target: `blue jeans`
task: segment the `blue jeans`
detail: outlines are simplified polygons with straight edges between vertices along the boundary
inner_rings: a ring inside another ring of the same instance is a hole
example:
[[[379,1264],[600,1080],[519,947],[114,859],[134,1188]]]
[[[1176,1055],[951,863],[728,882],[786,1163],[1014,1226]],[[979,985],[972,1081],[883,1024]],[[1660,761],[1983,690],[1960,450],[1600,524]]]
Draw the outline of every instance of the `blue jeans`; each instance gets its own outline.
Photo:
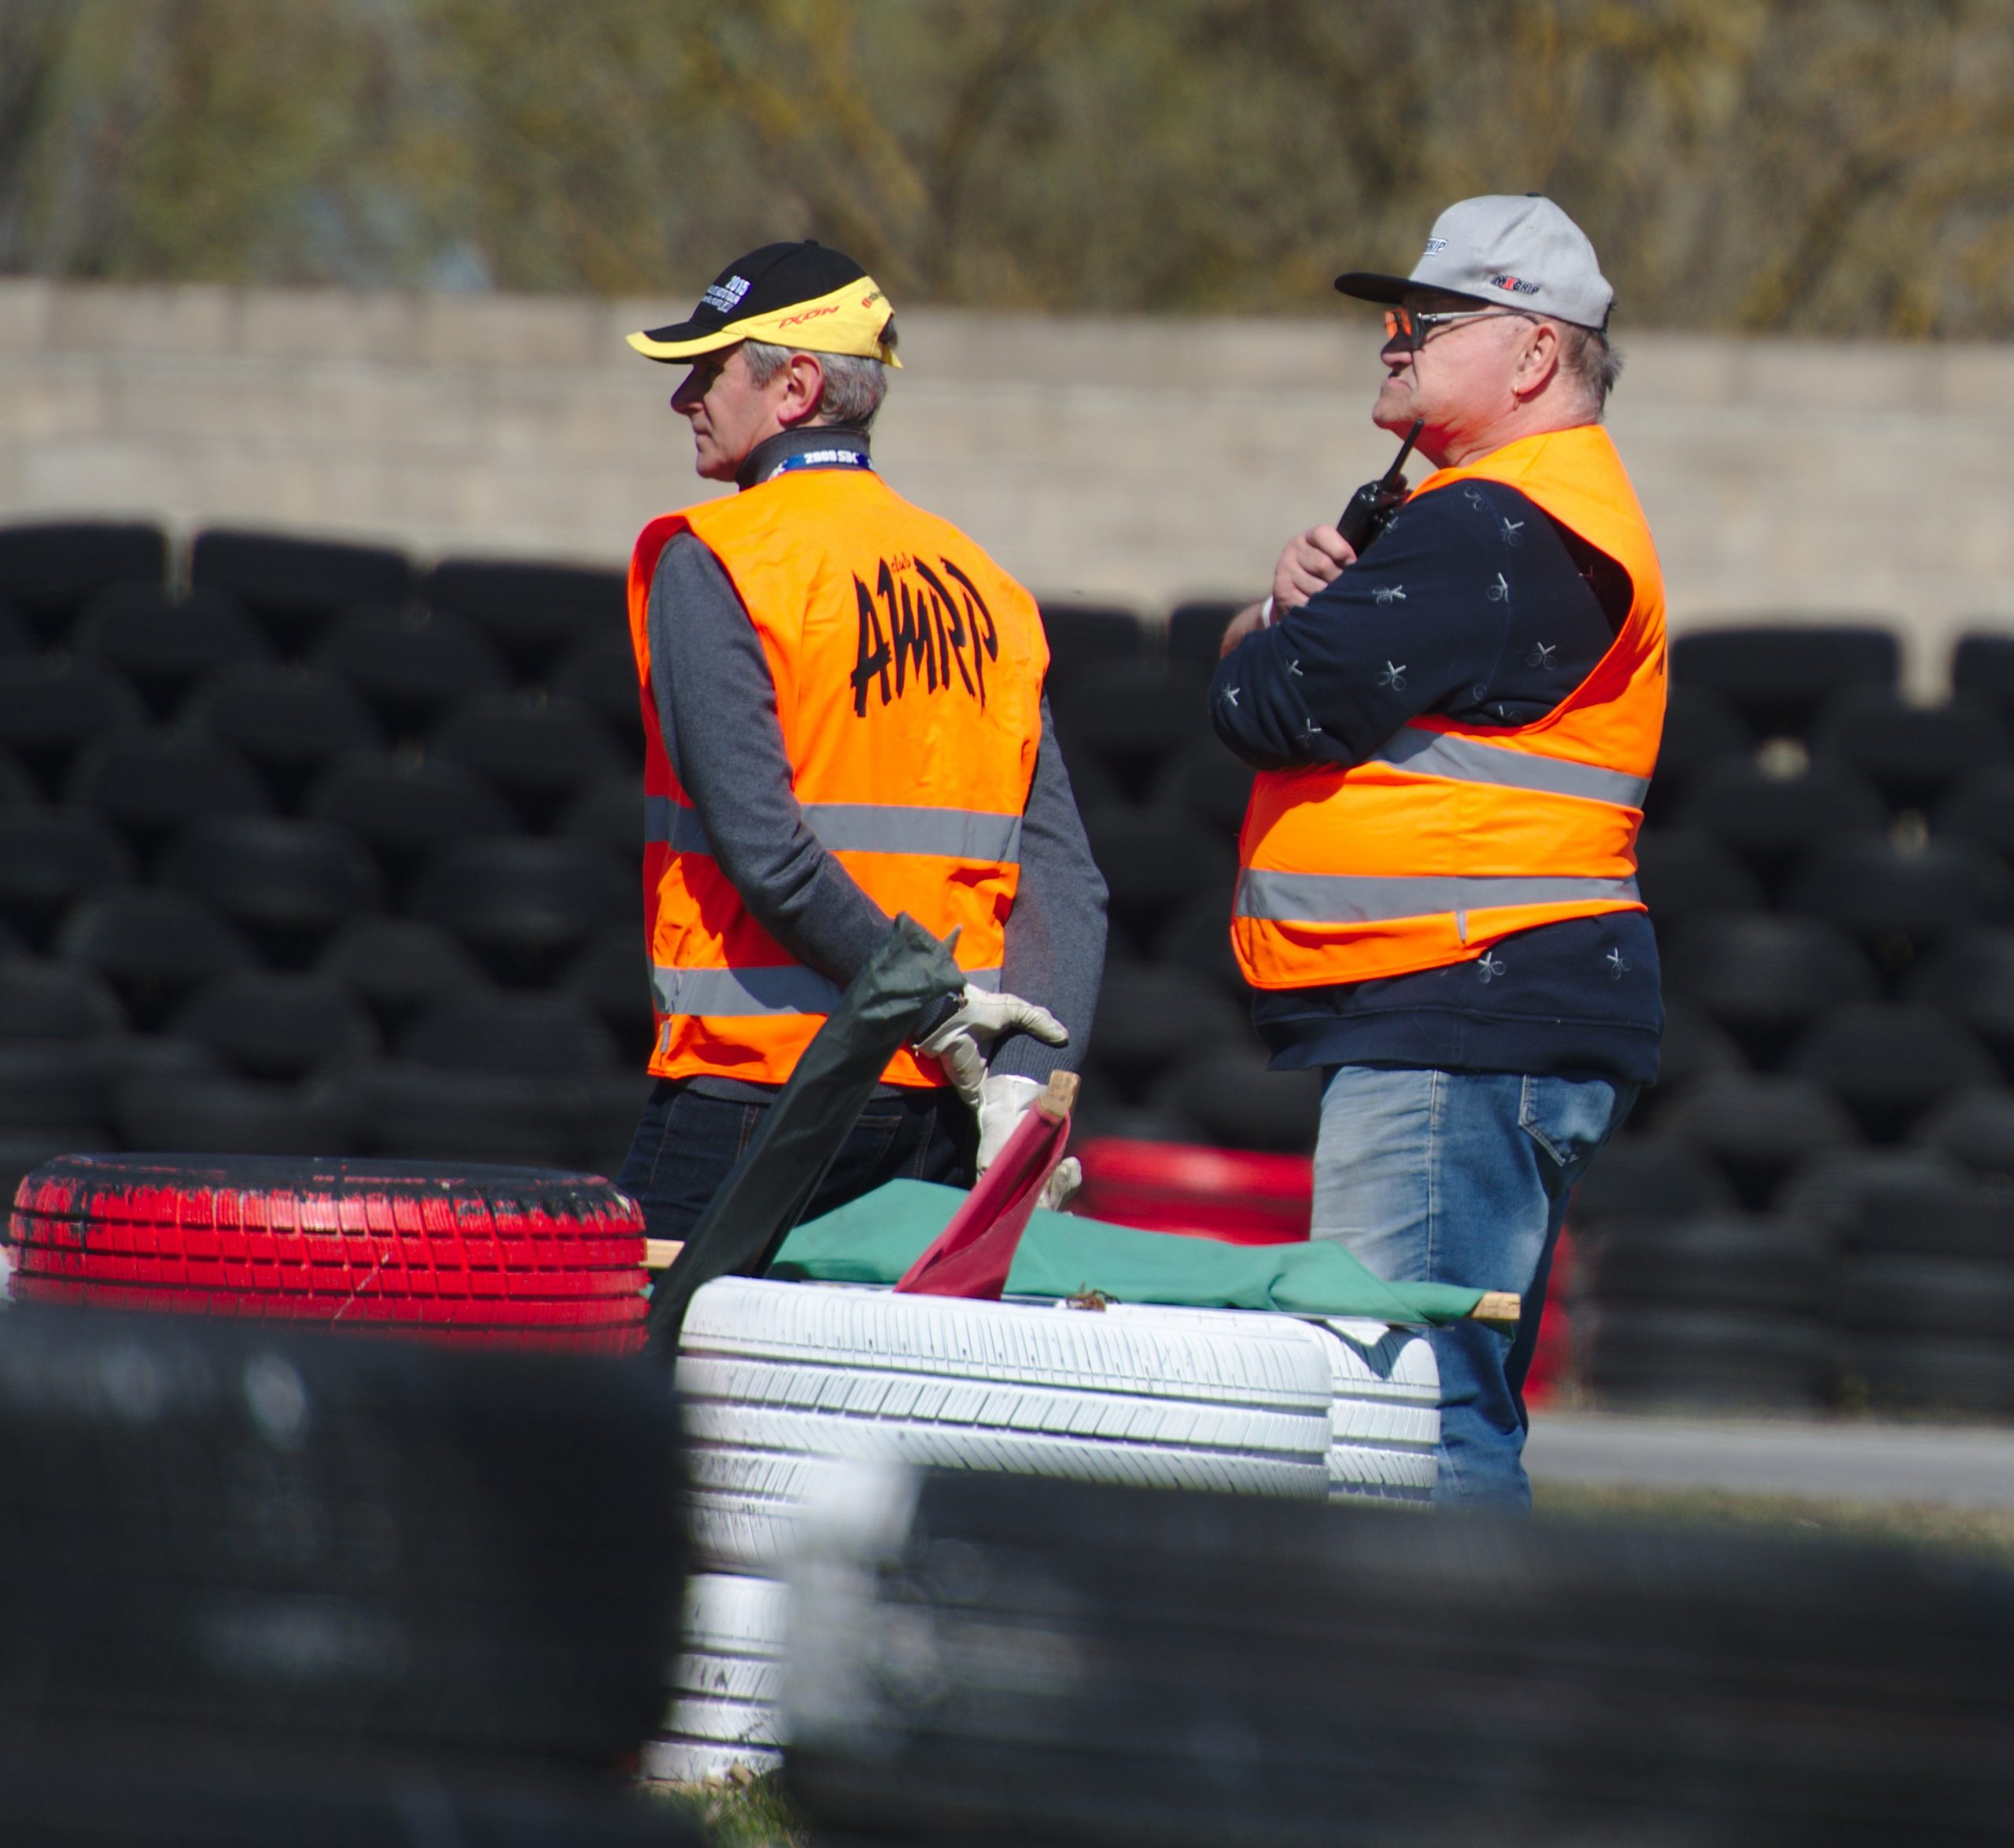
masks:
[[[1533,1352],[1552,1256],[1571,1187],[1633,1105],[1639,1086],[1606,1079],[1345,1065],[1326,1073],[1315,1164],[1312,1237],[1336,1238],[1378,1275],[1392,1281],[1433,1281],[1520,1293],[1523,1308],[1514,1336],[1472,1321],[1430,1331],[1441,1381],[1442,1429],[1436,1503],[1528,1511],[1531,1492],[1521,1459],[1528,1423],[1522,1389]]]
[[[652,1088],[615,1184],[641,1205],[650,1238],[683,1241],[760,1128],[769,1105],[696,1094],[687,1083],[659,1079]],[[970,1186],[976,1156],[976,1128],[971,1113],[948,1086],[872,1097],[824,1175],[803,1216],[813,1219],[898,1177]]]

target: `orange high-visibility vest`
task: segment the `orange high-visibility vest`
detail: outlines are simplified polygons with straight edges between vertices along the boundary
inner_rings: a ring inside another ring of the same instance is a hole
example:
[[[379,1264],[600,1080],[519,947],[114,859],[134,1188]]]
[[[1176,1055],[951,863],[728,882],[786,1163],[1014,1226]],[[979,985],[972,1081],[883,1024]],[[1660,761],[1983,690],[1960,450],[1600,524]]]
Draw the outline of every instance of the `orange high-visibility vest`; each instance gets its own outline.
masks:
[[[1634,590],[1629,613],[1605,657],[1560,706],[1530,725],[1494,729],[1426,714],[1411,721],[1366,762],[1347,768],[1315,765],[1257,775],[1243,827],[1231,936],[1246,979],[1261,990],[1326,986],[1414,972],[1474,959],[1510,934],[1569,919],[1643,908],[1636,886],[1636,837],[1661,737],[1665,695],[1664,596],[1660,566],[1643,512],[1606,431],[1592,425],[1520,439],[1466,467],[1437,470],[1415,492],[1424,496],[1474,476],[1507,483],[1624,568]]]
[[[1047,644],[1033,599],[957,529],[902,500],[869,470],[802,469],[651,522],[639,537],[629,570],[629,607],[646,732],[644,897],[657,1036],[649,1071],[666,1079],[710,1075],[780,1084],[836,1002],[839,990],[828,978],[797,961],[754,920],[712,854],[704,828],[669,761],[651,685],[647,614],[650,588],[662,549],[679,533],[692,532],[720,561],[754,624],[770,671],[795,794],[812,832],[886,913],[906,912],[940,939],[958,929],[955,957],[972,983],[996,987],[1018,876],[1020,829],[1038,749]],[[887,1082],[920,1087],[946,1082],[939,1064],[902,1053],[883,1074]]]

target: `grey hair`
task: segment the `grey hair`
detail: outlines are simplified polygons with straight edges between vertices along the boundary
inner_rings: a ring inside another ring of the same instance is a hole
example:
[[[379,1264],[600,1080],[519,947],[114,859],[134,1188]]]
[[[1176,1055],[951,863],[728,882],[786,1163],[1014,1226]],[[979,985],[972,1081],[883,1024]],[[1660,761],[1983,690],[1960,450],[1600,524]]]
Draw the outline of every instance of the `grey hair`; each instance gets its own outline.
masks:
[[[878,358],[818,352],[812,355],[820,362],[824,382],[819,408],[813,418],[816,423],[869,428],[887,391],[887,368]],[[750,379],[758,387],[767,384],[799,349],[751,340],[742,345]],[[896,343],[892,318],[882,336],[891,350]]]
[[[1599,417],[1621,374],[1624,363],[1622,353],[1611,345],[1604,332],[1570,323],[1555,322],[1561,339],[1560,368],[1575,381]]]

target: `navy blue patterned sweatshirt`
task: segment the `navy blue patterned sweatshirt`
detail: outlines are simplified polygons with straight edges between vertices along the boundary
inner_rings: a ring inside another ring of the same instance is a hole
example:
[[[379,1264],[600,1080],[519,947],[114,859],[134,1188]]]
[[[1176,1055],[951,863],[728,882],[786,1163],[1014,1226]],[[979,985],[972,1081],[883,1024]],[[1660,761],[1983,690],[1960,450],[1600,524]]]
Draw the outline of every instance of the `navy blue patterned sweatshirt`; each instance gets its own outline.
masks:
[[[1374,547],[1308,603],[1246,640],[1219,664],[1210,694],[1217,734],[1241,759],[1259,769],[1363,762],[1413,719],[1430,714],[1477,726],[1518,727],[1542,717],[1572,693],[1607,651],[1627,614],[1632,592],[1625,570],[1507,485],[1470,479],[1409,501]],[[1643,1084],[1655,1079],[1663,1016],[1655,936],[1645,913],[1619,913],[1545,925],[1507,938],[1470,960],[1441,968],[1332,987],[1257,992],[1253,1020],[1282,1068],[1370,1064],[1538,1074],[1599,1075]]]

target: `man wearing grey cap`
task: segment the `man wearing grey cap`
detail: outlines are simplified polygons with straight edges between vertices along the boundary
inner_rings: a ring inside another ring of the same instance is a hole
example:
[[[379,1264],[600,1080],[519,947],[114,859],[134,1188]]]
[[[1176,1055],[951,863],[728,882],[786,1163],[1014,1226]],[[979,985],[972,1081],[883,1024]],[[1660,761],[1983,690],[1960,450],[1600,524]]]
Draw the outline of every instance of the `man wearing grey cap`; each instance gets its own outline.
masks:
[[[1315,526],[1285,546],[1268,597],[1232,624],[1211,695],[1219,736],[1258,772],[1244,828],[1231,935],[1276,1067],[1323,1072],[1312,1235],[1339,1239],[1379,1274],[1518,1293],[1523,1311],[1514,1336],[1473,1322],[1433,1333],[1444,1407],[1436,1499],[1525,1508],[1524,1385],[1568,1191],[1656,1073],[1662,1016],[1655,941],[1636,886],[1635,839],[1663,724],[1665,658],[1662,580],[1647,523],[1601,418],[1619,366],[1606,336],[1612,294],[1587,237],[1554,202],[1534,195],[1469,198],[1441,213],[1409,276],[1352,271],[1336,280],[1342,293],[1387,305],[1377,424],[1416,444],[1434,470],[1356,550],[1336,526]]]

